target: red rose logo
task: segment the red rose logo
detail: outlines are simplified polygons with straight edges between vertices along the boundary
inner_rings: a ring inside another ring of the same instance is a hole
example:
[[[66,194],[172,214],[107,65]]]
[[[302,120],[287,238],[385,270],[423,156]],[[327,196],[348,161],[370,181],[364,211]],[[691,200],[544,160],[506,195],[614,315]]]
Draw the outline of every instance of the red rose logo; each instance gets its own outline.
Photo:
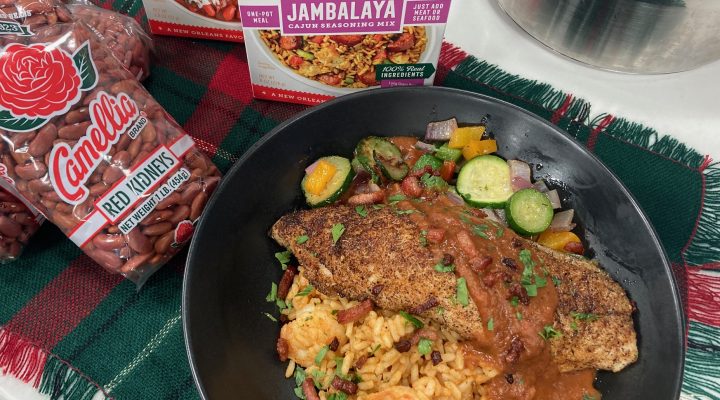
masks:
[[[0,107],[9,111],[15,118],[39,118],[48,119],[52,116],[64,113],[76,102],[80,99],[82,80],[73,58],[61,49],[55,47],[49,48],[44,44],[34,44],[29,46],[15,43],[6,47],[0,55]]]
[[[189,220],[184,220],[179,223],[176,228],[174,234],[174,245],[178,245],[187,241],[190,239],[194,231],[194,227],[193,223]]]

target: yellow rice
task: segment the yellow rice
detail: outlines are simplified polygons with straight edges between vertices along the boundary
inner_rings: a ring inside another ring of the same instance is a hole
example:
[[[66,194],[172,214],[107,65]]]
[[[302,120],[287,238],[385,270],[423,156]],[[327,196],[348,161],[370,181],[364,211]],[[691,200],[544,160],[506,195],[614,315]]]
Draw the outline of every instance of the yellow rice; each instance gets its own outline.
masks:
[[[306,376],[315,378],[321,400],[326,400],[335,390],[330,386],[339,363],[342,375],[359,375],[358,394],[347,398],[360,400],[401,399],[484,399],[483,384],[499,373],[490,366],[471,366],[466,364],[462,345],[457,334],[446,330],[432,322],[423,321],[426,326],[440,333],[440,339],[433,342],[432,349],[441,352],[442,361],[434,367],[429,355],[422,356],[415,345],[407,352],[399,353],[393,345],[402,338],[412,334],[415,328],[410,322],[398,313],[381,310],[372,311],[362,320],[354,323],[340,324],[335,317],[336,311],[347,309],[359,303],[335,296],[326,296],[313,289],[307,296],[296,295],[310,284],[301,273],[296,276],[286,299],[289,308],[282,311],[290,321],[281,328],[281,335],[288,343],[290,360],[286,370],[286,377],[291,378],[299,366],[305,368]],[[330,343],[336,336],[340,344],[336,352],[329,351],[317,366],[315,359],[322,348]],[[367,353],[369,357],[359,370],[352,369],[356,361]]]

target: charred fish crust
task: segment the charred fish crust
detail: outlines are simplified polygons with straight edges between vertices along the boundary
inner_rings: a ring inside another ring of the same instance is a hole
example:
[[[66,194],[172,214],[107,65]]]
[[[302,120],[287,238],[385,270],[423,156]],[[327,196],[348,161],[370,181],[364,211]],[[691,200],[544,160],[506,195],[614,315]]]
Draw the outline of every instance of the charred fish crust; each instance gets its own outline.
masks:
[[[624,289],[596,264],[580,258],[561,253],[533,244],[533,248],[544,255],[550,273],[560,279],[562,283],[556,287],[558,295],[558,305],[555,319],[562,336],[550,342],[553,357],[561,372],[590,368],[602,369],[617,372],[636,360],[638,356],[636,333],[634,329],[632,317],[632,305]]]
[[[365,218],[358,215],[353,208],[340,206],[294,212],[280,218],[271,229],[271,235],[280,244],[291,250],[303,268],[303,273],[318,290],[327,294],[337,294],[355,300],[371,298],[381,308],[397,311],[410,309],[426,303],[428,299],[435,298],[438,304],[424,311],[421,316],[436,320],[466,338],[473,338],[476,333],[483,331],[480,314],[474,302],[464,306],[455,302],[457,281],[454,274],[439,272],[433,268],[437,261],[429,249],[421,245],[419,239],[420,229],[410,218],[399,216],[392,210],[385,208],[370,211]],[[344,224],[344,232],[335,247],[331,234],[332,226],[338,223]],[[310,238],[302,244],[296,243],[295,237],[304,234]],[[442,307],[445,311],[440,314],[432,310],[436,306]],[[382,284],[382,290],[372,290]]]
[[[380,308],[392,311],[411,310],[422,317],[436,321],[466,339],[476,339],[486,333],[479,310],[474,300],[463,306],[458,302],[456,288],[459,281],[454,273],[436,271],[434,267],[442,257],[421,244],[422,229],[406,215],[397,215],[391,207],[369,210],[364,218],[350,206],[332,206],[319,209],[296,211],[280,218],[271,229],[271,236],[280,244],[291,250],[300,264],[304,275],[320,292],[360,301],[370,298]],[[515,236],[508,240],[511,231],[505,235],[509,251],[499,246],[488,246],[490,262],[516,254],[520,251],[530,251],[547,269],[548,274],[560,280],[560,285],[547,284],[556,291],[558,303],[552,325],[562,335],[548,341],[554,362],[562,372],[591,368],[618,371],[637,359],[637,344],[632,318],[633,307],[622,287],[597,265],[585,259],[553,251],[530,241]],[[480,285],[502,291],[501,283],[512,283],[511,274],[518,274],[522,266],[518,263],[516,271],[506,265],[489,272],[480,267]],[[532,349],[532,342],[523,340],[508,349],[506,362],[515,362],[523,350]],[[534,303],[527,298],[527,289],[517,284],[513,294],[523,304]],[[335,224],[342,224],[345,231],[334,241],[332,231]],[[576,313],[591,314],[596,317],[577,320]],[[459,253],[454,258],[473,260],[467,254]],[[307,235],[309,239],[297,244],[297,237]],[[472,272],[472,262],[467,267]],[[444,312],[436,312],[439,306]]]

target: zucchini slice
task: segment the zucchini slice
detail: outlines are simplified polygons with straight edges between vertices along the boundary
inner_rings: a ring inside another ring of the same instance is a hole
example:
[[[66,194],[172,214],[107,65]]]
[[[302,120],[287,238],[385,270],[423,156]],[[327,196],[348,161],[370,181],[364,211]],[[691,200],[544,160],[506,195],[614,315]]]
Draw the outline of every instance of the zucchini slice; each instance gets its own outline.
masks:
[[[378,182],[378,175],[382,174],[385,178],[397,181],[402,180],[407,174],[409,170],[408,166],[403,160],[402,155],[398,147],[386,139],[374,136],[370,136],[361,140],[356,147],[355,152],[355,156],[362,165],[371,175],[374,181]]]
[[[513,194],[507,203],[505,209],[509,226],[518,233],[524,235],[533,235],[541,233],[549,227],[552,221],[554,213],[552,205],[547,196],[535,189],[528,188],[517,191]]]
[[[319,159],[318,161],[322,160],[330,164],[335,167],[335,172],[328,181],[321,193],[317,194],[311,193],[307,190],[306,185],[308,180],[309,174],[306,173],[301,183],[301,187],[308,205],[312,207],[318,207],[331,204],[340,198],[340,197],[349,187],[355,174],[348,159],[338,156],[327,156]]]
[[[505,160],[493,155],[483,155],[474,158],[467,162],[461,169],[458,175],[456,187],[457,192],[464,198],[467,203],[475,207],[483,208],[487,207],[492,208],[503,208],[509,199],[513,194],[511,183],[510,169]]]

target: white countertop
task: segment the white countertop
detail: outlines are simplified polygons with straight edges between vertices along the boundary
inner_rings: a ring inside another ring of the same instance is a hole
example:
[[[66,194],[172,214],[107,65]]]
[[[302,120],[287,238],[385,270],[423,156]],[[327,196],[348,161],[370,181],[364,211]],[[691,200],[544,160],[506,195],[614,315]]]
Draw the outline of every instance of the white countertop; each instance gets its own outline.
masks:
[[[446,33],[447,40],[480,59],[496,65],[511,73],[550,84],[557,89],[586,100],[591,104],[591,117],[604,112],[656,129],[660,134],[673,136],[701,153],[711,155],[714,160],[720,159],[720,60],[688,72],[658,75],[635,75],[611,72],[590,67],[553,52],[539,43],[514,23],[497,4],[496,0],[454,0],[450,12]]]

